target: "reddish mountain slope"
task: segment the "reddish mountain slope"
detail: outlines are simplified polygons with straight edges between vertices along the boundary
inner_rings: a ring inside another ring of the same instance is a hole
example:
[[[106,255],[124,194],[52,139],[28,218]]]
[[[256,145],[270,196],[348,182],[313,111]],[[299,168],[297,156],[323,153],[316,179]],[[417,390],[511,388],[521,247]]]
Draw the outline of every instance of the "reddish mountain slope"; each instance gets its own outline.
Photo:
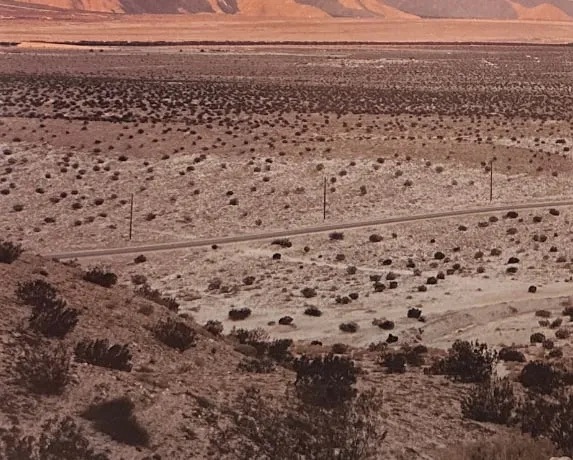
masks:
[[[16,12],[32,9],[41,10],[49,7],[72,11],[138,14],[198,14],[202,13],[257,16],[268,17],[340,17],[367,18],[380,17],[467,18],[513,20],[519,19],[556,20],[573,20],[573,0],[382,0],[0,0],[0,9]]]

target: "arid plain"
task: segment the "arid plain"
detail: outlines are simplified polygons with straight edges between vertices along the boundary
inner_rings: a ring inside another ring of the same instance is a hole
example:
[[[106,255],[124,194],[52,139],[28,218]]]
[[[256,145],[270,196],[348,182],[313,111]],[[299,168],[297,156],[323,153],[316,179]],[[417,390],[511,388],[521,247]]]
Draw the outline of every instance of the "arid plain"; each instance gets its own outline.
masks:
[[[572,200],[573,47],[559,44],[481,45],[218,45],[131,47],[95,43],[91,46],[29,45],[31,40],[70,41],[102,39],[69,29],[57,40],[51,35],[58,24],[23,30],[16,22],[0,32],[0,41],[29,43],[0,48],[0,227],[4,237],[44,256],[94,249],[133,248],[130,254],[78,258],[83,268],[103,263],[117,274],[126,294],[144,283],[177,301],[180,313],[191,315],[198,324],[220,320],[227,334],[234,328],[262,328],[273,338],[292,338],[301,351],[347,343],[359,360],[370,344],[398,340],[396,346],[422,344],[436,350],[446,349],[457,339],[486,341],[491,347],[516,346],[530,359],[573,355],[569,335],[571,327],[562,309],[573,305]],[[445,435],[436,436],[422,408],[402,411],[398,400],[390,426],[390,451],[384,458],[432,458],[433,449],[449,445]],[[493,33],[502,41],[515,41],[539,27],[532,42],[570,42],[571,25],[491,23],[472,36],[473,22],[448,22],[469,31],[467,41],[489,41]],[[138,246],[260,234],[261,238],[251,241],[158,251],[138,250]],[[457,416],[446,415],[437,422],[445,432],[472,439],[495,432],[478,425],[455,428]],[[424,41],[446,41],[459,33],[423,20],[419,31]],[[390,28],[373,36],[366,28],[351,40],[394,41]],[[117,40],[140,40],[140,33],[126,27]],[[235,40],[265,39],[246,31],[228,35]],[[398,222],[364,226],[360,222],[398,217]],[[428,377],[413,373],[408,384],[424,386]],[[300,28],[280,39],[297,40],[307,37]],[[409,424],[406,447],[398,439],[403,423]],[[278,231],[296,231],[296,236],[264,237]],[[550,345],[530,342],[535,333],[541,333]],[[187,40],[205,36],[200,31],[185,32]],[[467,214],[443,217],[434,214],[470,210]],[[240,321],[229,312],[250,309]],[[129,241],[131,196],[134,220]],[[499,367],[502,374],[512,372],[512,364]],[[341,22],[331,33],[340,38]],[[400,222],[418,214],[417,221]],[[207,455],[197,446],[196,456]]]

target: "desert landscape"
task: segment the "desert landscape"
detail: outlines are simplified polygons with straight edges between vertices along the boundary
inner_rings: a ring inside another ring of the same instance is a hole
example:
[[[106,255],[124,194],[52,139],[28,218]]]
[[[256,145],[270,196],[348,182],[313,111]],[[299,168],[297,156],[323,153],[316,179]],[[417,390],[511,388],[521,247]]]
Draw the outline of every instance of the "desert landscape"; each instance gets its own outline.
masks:
[[[258,1],[172,1],[156,12],[150,2],[0,1],[0,147],[0,298],[7,313],[0,320],[0,458],[12,460],[67,459],[328,459],[543,460],[572,454],[573,314],[573,184],[573,5],[567,1],[490,1],[488,7],[436,2],[433,10],[417,1],[289,1],[280,10]]]

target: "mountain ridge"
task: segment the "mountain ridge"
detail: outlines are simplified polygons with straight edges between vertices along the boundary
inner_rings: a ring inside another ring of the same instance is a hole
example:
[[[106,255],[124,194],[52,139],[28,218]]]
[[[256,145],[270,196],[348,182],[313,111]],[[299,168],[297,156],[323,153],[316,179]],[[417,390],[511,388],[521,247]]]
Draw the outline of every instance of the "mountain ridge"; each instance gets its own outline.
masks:
[[[0,0],[0,7],[12,11],[17,15],[18,11],[40,10],[47,8],[70,12],[124,14],[130,15],[145,14],[188,14],[233,15],[254,17],[333,18],[372,18],[405,19],[428,18],[459,19],[521,20],[573,21],[573,0],[482,0],[478,2],[474,0],[281,0],[86,0]]]

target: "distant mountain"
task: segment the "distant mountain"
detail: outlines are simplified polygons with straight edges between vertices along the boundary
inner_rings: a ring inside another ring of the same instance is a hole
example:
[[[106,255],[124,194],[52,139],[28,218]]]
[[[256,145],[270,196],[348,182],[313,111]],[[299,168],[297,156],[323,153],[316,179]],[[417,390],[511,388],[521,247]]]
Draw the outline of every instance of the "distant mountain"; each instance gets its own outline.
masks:
[[[573,20],[573,0],[0,0],[0,8],[7,9],[16,15],[23,11],[53,9],[69,11],[129,14],[217,14],[274,17],[318,17],[385,18],[463,18],[513,20],[519,19],[536,20]]]

